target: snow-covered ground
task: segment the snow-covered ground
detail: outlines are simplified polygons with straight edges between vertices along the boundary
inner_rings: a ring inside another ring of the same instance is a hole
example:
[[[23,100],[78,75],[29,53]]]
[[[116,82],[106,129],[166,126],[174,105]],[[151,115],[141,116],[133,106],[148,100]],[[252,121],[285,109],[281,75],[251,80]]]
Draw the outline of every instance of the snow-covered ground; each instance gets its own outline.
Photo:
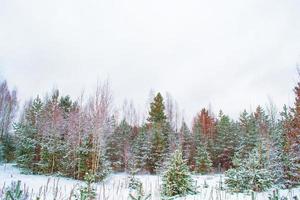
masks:
[[[25,188],[30,193],[32,197],[39,196],[41,200],[51,200],[55,199],[59,200],[70,199],[71,194],[78,189],[83,182],[71,179],[51,176],[35,175],[29,175],[21,174],[20,170],[11,164],[7,164],[3,165],[0,165],[0,191],[5,185],[9,185],[12,181],[22,180],[22,188]],[[231,194],[223,190],[219,190],[220,184],[220,177],[224,178],[219,175],[205,175],[201,176],[193,176],[199,188],[199,193],[197,195],[193,195],[186,197],[178,198],[178,200],[247,200],[251,200],[251,195],[243,194]],[[127,200],[129,195],[128,184],[129,182],[128,175],[124,174],[112,174],[102,183],[97,184],[97,199],[102,200]],[[160,191],[161,179],[159,176],[145,175],[140,175],[136,177],[141,180],[144,186],[145,194],[151,194],[151,200],[160,200]],[[296,195],[300,198],[300,188],[289,190],[280,190],[280,194],[288,197],[288,199],[293,199],[292,197]],[[269,192],[259,193],[255,193],[255,199],[260,200],[267,200],[269,195],[272,191],[271,189]]]

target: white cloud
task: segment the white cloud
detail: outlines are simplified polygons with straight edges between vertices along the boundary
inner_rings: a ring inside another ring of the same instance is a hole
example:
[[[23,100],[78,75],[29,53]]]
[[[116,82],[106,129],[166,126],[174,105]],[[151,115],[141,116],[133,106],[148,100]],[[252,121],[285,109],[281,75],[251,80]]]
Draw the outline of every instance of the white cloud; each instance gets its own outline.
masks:
[[[96,83],[97,79],[111,78],[116,103],[120,105],[124,98],[132,99],[138,104],[143,106],[150,89],[164,92],[169,91],[184,109],[188,119],[203,107],[211,103],[215,111],[221,108],[227,113],[236,116],[244,108],[267,103],[269,95],[278,106],[293,101],[292,89],[296,81],[296,62],[300,60],[300,2],[296,0],[244,0],[213,1],[195,0],[154,0],[150,1],[142,0],[54,0],[50,1],[34,0],[1,0],[0,5],[0,65],[3,69],[4,77],[8,79],[9,83],[16,86],[22,99],[51,90],[55,86],[74,96],[78,96],[83,88],[89,88]]]

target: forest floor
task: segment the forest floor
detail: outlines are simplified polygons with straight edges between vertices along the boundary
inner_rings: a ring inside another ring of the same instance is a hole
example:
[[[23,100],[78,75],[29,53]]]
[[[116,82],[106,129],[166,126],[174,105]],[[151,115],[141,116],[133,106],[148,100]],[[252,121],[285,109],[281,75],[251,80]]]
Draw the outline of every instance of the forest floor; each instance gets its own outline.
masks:
[[[12,181],[16,181],[20,180],[22,184],[22,190],[27,191],[30,195],[30,199],[35,199],[38,195],[41,200],[61,200],[74,199],[72,194],[78,193],[80,186],[85,184],[83,182],[67,178],[53,176],[37,175],[30,175],[22,174],[20,169],[19,169],[12,164],[4,164],[0,166],[0,200],[1,198],[1,192],[5,186],[10,185]],[[233,194],[220,189],[220,180],[224,181],[223,175],[218,174],[216,175],[194,175],[193,177],[198,187],[198,194],[185,197],[177,198],[179,200],[251,200],[252,198],[250,194],[237,193]],[[127,174],[122,173],[120,174],[112,174],[105,179],[102,183],[96,184],[97,192],[97,200],[127,200],[130,192],[128,188],[129,178]],[[160,176],[148,175],[137,175],[136,177],[142,181],[144,189],[146,195],[151,194],[151,200],[160,200],[160,185],[162,184]],[[280,195],[285,196],[289,199],[292,200],[294,195],[300,196],[300,188],[296,188],[291,190],[280,190]],[[268,190],[270,191],[259,193],[255,193],[254,199],[259,200],[268,200],[268,197],[274,189]]]

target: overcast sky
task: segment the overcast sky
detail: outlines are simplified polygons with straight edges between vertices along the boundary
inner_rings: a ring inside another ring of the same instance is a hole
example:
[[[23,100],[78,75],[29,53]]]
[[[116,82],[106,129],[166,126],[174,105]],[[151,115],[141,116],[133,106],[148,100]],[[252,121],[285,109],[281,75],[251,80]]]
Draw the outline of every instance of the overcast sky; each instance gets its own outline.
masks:
[[[121,105],[124,99],[131,99],[141,108],[145,105],[150,90],[171,93],[185,113],[187,119],[210,104],[215,112],[221,109],[235,118],[245,108],[250,109],[259,104],[264,106],[270,97],[280,108],[284,103],[289,104],[293,102],[292,89],[297,81],[296,66],[300,59],[300,0],[146,0],[0,0],[0,64],[1,76],[9,81],[10,86],[16,86],[21,100],[51,91],[52,87],[57,87],[64,93],[76,97],[85,89],[93,87],[99,79],[110,79],[116,105]]]

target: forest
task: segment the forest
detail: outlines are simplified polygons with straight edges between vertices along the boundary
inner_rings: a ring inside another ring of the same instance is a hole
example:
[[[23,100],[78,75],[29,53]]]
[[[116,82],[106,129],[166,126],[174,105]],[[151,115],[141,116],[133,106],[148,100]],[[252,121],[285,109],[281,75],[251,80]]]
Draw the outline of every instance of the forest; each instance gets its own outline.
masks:
[[[100,182],[113,173],[125,173],[133,175],[152,174],[163,175],[163,194],[167,196],[183,195],[194,191],[191,184],[190,174],[203,174],[224,173],[226,189],[232,192],[264,191],[275,186],[281,188],[292,188],[298,186],[300,182],[300,80],[294,88],[294,104],[290,106],[284,105],[280,111],[272,104],[264,107],[258,105],[253,111],[242,110],[238,119],[234,119],[222,112],[214,113],[208,108],[201,108],[195,115],[191,125],[187,124],[183,118],[179,119],[174,101],[158,92],[153,95],[147,109],[147,117],[143,120],[138,120],[137,111],[131,103],[124,104],[122,112],[114,110],[112,93],[109,82],[98,84],[93,94],[88,96],[73,97],[60,93],[58,88],[43,96],[39,94],[35,97],[26,101],[25,105],[19,105],[17,90],[10,90],[7,81],[2,80],[0,84],[0,162],[5,163],[16,163],[18,167],[30,174],[55,175],[80,180],[86,180],[88,175],[92,175],[95,182]]]

